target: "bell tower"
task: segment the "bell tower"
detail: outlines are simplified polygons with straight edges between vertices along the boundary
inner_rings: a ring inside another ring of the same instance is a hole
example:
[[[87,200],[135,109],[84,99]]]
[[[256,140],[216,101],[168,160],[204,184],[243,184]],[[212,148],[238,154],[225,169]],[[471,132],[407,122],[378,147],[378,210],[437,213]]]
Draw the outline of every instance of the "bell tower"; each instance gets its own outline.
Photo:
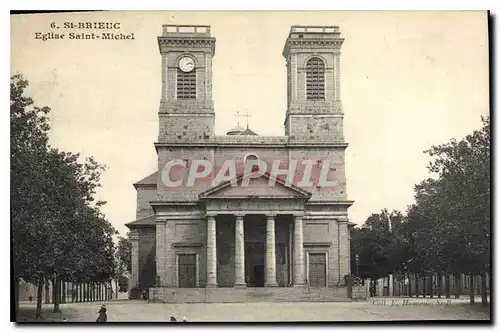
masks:
[[[162,35],[157,38],[162,61],[162,87],[159,114],[159,135],[158,142],[186,143],[207,142],[214,136],[214,124],[215,120],[214,105],[212,98],[212,58],[215,53],[215,39],[210,34],[210,26],[192,25],[164,25]]]
[[[285,133],[292,142],[343,142],[343,115],[340,94],[340,49],[344,40],[341,36],[339,26],[292,26],[283,51],[283,55],[286,59],[287,73],[287,108],[285,122]]]

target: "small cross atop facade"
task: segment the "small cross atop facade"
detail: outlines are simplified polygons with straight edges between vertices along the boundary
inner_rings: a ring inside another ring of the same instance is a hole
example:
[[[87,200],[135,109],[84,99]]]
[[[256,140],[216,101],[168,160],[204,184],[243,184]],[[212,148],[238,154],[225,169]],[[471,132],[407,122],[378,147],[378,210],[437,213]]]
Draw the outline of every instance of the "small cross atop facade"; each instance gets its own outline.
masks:
[[[237,111],[236,116],[241,117],[246,117],[246,126],[248,130],[249,126],[249,117],[253,116],[252,115],[251,116],[247,110],[244,114],[241,114],[240,111]]]

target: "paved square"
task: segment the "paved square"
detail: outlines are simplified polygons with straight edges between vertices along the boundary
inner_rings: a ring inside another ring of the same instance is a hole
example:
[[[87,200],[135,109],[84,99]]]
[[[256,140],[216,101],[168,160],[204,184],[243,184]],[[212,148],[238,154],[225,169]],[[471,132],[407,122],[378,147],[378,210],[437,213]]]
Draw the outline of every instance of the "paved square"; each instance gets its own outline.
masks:
[[[490,320],[490,309],[481,307],[479,298],[475,299],[478,303],[472,306],[468,304],[468,298],[463,298],[458,300],[452,299],[450,305],[446,299],[428,299],[378,298],[363,302],[336,302],[314,303],[301,302],[291,303],[237,303],[161,304],[127,300],[106,302],[108,322],[161,322],[168,321],[171,315],[179,319],[185,317],[192,322],[232,322],[317,321],[372,321],[407,320]],[[69,322],[91,322],[96,320],[101,303],[73,303],[61,305],[62,316],[68,317]],[[52,305],[44,305],[44,318],[50,320],[61,320],[61,315],[51,313]],[[34,304],[21,304],[22,312],[32,315],[34,311]],[[25,316],[24,321],[33,319]]]

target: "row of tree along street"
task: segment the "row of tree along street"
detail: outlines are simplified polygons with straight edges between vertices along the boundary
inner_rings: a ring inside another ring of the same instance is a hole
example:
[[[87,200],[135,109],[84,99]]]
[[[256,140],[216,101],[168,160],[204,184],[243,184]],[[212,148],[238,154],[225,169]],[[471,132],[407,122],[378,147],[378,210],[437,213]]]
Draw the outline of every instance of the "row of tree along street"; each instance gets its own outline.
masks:
[[[462,275],[467,275],[469,295],[474,302],[474,280],[480,280],[481,286],[482,303],[487,303],[486,278],[490,277],[490,227],[491,223],[490,194],[490,125],[489,118],[482,118],[482,127],[460,140],[451,139],[448,143],[432,147],[426,151],[431,160],[428,167],[431,176],[415,186],[415,202],[405,212],[395,211],[389,213],[387,209],[370,216],[361,227],[356,227],[351,230],[351,270],[361,278],[375,280],[392,275],[398,280],[405,280],[405,284],[410,283],[410,287],[406,287],[406,295],[413,296],[433,294],[442,290],[442,282],[445,283],[445,292],[449,296],[450,289],[449,284],[454,285],[454,293],[461,293],[460,288]]]
[[[10,79],[11,116],[11,223],[12,231],[11,240],[15,297],[16,301],[15,313],[18,313],[19,288],[18,284],[21,279],[37,285],[37,317],[41,315],[43,287],[49,282],[52,286],[54,311],[58,311],[62,293],[59,288],[67,282],[80,286],[78,293],[80,298],[93,299],[89,294],[95,291],[92,285],[109,285],[111,279],[122,273],[122,262],[118,261],[113,237],[117,232],[100,211],[105,202],[94,200],[96,190],[100,185],[100,177],[105,167],[99,164],[91,157],[83,161],[78,154],[61,151],[49,144],[49,107],[36,107],[32,99],[24,94],[29,83],[18,73]]]

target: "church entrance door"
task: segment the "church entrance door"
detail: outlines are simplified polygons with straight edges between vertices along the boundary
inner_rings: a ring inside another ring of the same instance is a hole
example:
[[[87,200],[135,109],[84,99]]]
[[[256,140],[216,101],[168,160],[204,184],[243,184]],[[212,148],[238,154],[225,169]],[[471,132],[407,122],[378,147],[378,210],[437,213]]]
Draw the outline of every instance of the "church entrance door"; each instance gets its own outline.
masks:
[[[197,272],[196,261],[196,254],[178,254],[178,268],[179,288],[196,288],[196,276]]]
[[[247,287],[264,287],[265,279],[265,243],[261,242],[247,242],[245,250],[246,266]]]
[[[310,286],[317,288],[326,287],[326,255],[323,253],[309,253],[309,278]]]

